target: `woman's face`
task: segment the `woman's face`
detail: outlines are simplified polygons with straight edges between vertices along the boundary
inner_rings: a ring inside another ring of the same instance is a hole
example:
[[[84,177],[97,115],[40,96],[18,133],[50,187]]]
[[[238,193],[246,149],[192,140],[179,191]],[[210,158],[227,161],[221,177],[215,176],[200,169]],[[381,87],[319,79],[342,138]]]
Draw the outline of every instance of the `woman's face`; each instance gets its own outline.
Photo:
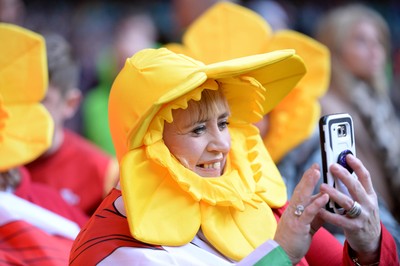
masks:
[[[231,146],[231,141],[228,129],[228,121],[229,111],[225,108],[218,108],[219,110],[213,113],[209,112],[208,116],[204,119],[200,119],[198,115],[199,111],[192,107],[192,109],[190,103],[187,109],[178,109],[173,111],[173,117],[174,119],[172,123],[165,123],[164,128],[163,137],[165,144],[173,155],[179,160],[182,165],[203,177],[217,177],[221,175],[225,166],[227,155]],[[224,106],[221,98],[221,107]]]
[[[385,51],[380,41],[379,33],[376,27],[371,23],[365,20],[357,23],[350,30],[349,35],[342,47],[343,47],[342,54],[342,60],[349,70],[356,76],[362,79],[370,79],[376,73],[384,67]]]

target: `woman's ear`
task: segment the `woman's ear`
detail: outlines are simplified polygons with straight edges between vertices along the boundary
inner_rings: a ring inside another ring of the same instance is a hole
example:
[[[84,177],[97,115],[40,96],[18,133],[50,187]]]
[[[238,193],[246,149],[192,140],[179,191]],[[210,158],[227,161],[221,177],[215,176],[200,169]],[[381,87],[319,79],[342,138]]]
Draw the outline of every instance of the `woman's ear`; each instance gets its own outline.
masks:
[[[77,88],[73,88],[68,91],[64,97],[65,108],[64,109],[64,118],[65,120],[69,119],[73,117],[77,111],[80,105],[82,99],[82,95],[81,91]]]

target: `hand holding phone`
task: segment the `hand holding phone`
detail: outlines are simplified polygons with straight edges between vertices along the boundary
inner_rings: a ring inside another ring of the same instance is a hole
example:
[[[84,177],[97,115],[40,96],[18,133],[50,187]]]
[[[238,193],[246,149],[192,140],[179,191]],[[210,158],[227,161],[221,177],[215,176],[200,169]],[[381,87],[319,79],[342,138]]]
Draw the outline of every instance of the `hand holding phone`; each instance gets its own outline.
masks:
[[[356,155],[354,134],[354,129],[352,117],[346,113],[341,113],[337,114],[333,114],[324,116],[320,118],[319,125],[320,140],[322,161],[323,182],[337,189],[343,193],[351,197],[346,186],[338,179],[330,173],[329,168],[333,163],[338,163],[348,170],[356,178],[357,178],[352,169],[346,164],[346,155],[350,153],[351,154]],[[344,214],[344,209],[334,202],[330,200],[327,204],[326,209],[335,213]]]

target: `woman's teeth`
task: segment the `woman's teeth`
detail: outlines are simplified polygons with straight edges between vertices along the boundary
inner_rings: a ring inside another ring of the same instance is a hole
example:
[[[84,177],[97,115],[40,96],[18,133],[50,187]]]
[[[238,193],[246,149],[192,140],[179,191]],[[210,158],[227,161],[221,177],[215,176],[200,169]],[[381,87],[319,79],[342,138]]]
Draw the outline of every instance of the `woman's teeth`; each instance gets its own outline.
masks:
[[[221,162],[214,162],[216,163],[207,164],[203,164],[202,167],[206,169],[220,169],[221,165]]]

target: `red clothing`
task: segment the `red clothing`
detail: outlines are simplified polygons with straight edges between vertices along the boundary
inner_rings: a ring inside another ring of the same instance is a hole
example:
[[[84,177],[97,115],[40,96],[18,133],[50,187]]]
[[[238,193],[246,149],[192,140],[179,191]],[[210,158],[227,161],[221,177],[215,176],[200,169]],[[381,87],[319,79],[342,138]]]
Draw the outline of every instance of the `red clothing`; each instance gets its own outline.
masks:
[[[0,226],[0,265],[54,266],[63,266],[67,265],[71,246],[73,241],[72,240],[50,235],[27,223],[25,221],[17,220],[18,221],[13,221]]]
[[[78,207],[90,216],[96,209],[104,197],[117,182],[118,178],[118,164],[116,160],[82,137],[72,131],[64,129],[64,140],[61,146],[55,153],[48,156],[43,156],[32,162],[26,166],[30,172],[33,181],[47,184],[57,189],[65,200],[70,204]]]
[[[115,199],[121,196],[121,192],[115,189],[113,189],[100,206],[96,212],[89,221],[88,225],[83,228],[77,237],[72,248],[72,252],[70,258],[70,265],[95,265],[105,257],[110,254],[119,247],[139,247],[155,249],[162,249],[162,246],[155,246],[143,243],[132,238],[126,217],[122,215],[114,208],[113,203]],[[86,255],[80,257],[81,253]],[[86,231],[87,227],[91,230]]]
[[[87,225],[81,231],[74,243],[71,252],[70,261],[70,265],[95,265],[111,254],[115,250],[119,247],[132,247],[158,249],[162,251],[163,247],[150,245],[135,240],[130,234],[128,224],[126,218],[118,212],[114,206],[114,202],[121,194],[120,190],[113,189],[100,206]],[[309,251],[299,265],[354,265],[348,254],[348,246],[343,247],[329,232],[322,228],[314,235]],[[398,258],[396,254],[396,247],[393,238],[382,225],[381,255],[380,257],[381,265],[398,265]],[[287,205],[282,208],[274,210],[278,221]]]
[[[37,183],[31,182],[31,178],[28,171],[24,167],[20,167],[21,178],[21,182],[14,192],[15,195],[19,197],[44,208],[62,216],[76,223],[81,227],[87,222],[88,216],[81,211],[77,208],[66,203],[64,200],[55,189],[46,185]]]

